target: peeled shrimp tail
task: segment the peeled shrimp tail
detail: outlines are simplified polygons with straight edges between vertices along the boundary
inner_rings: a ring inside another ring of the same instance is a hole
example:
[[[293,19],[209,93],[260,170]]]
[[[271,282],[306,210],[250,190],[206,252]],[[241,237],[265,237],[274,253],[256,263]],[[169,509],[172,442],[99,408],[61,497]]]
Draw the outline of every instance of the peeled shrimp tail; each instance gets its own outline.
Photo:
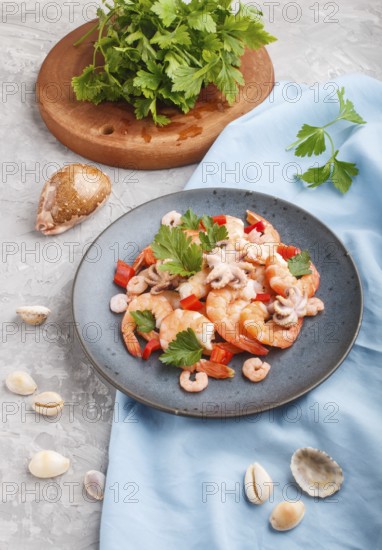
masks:
[[[128,311],[126,311],[122,321],[121,329],[124,342],[130,354],[136,357],[142,357],[142,351],[138,341],[134,333],[136,327],[136,323]]]
[[[219,363],[213,362],[205,359],[201,359],[197,364],[196,362],[196,368],[197,372],[204,372],[210,377],[217,379],[222,379],[231,378],[235,375],[235,371],[231,368],[226,365]]]

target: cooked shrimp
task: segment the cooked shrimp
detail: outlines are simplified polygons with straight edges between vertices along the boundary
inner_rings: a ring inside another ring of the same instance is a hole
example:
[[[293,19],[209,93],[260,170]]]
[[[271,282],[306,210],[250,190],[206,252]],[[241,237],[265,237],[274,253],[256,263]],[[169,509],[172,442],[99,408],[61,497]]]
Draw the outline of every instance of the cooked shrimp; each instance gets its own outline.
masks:
[[[112,312],[117,313],[121,313],[125,312],[128,306],[128,299],[126,294],[121,293],[113,296],[110,301],[110,308]]]
[[[208,375],[204,372],[199,372],[195,374],[195,380],[190,380],[191,372],[188,370],[183,370],[180,376],[179,381],[180,385],[185,391],[194,393],[195,392],[199,392],[204,390],[208,385]]]
[[[310,266],[311,274],[305,275],[298,279],[290,272],[287,262],[276,252],[274,255],[269,257],[266,263],[266,276],[270,286],[276,293],[285,296],[288,289],[292,287],[296,286],[300,289],[302,293],[306,293],[308,298],[312,297],[315,293],[319,286],[320,280],[320,276],[316,268],[311,261]]]
[[[159,293],[159,295],[164,297],[168,300],[174,310],[180,308],[180,296],[178,292],[174,290],[164,290]]]
[[[180,284],[178,288],[179,293],[181,300],[193,294],[199,299],[205,297],[208,293],[210,289],[210,285],[205,282],[207,278],[209,273],[209,269],[203,269],[190,277],[188,280]]]
[[[280,243],[281,240],[278,232],[268,220],[258,214],[251,211],[247,209],[247,219],[248,223],[252,225],[262,221],[265,227],[264,231],[260,232],[256,230],[252,231],[248,236],[249,240],[256,243],[260,244],[267,243]]]
[[[173,310],[173,308],[165,297],[158,295],[153,295],[146,293],[138,296],[132,300],[123,318],[121,327],[123,338],[129,352],[136,357],[142,357],[142,352],[139,343],[134,333],[137,324],[131,314],[132,311],[144,311],[146,310],[151,311],[155,318],[156,322],[156,327],[159,329],[163,321]]]
[[[271,367],[267,362],[263,362],[258,358],[250,358],[245,361],[242,367],[242,371],[243,375],[251,381],[256,383],[261,381],[267,376],[269,372]]]
[[[132,266],[135,271],[138,272],[142,267],[146,267],[152,265],[156,263],[156,258],[155,258],[152,250],[150,245],[146,247],[139,253]]]
[[[235,241],[240,239],[244,237],[244,222],[239,218],[228,215],[226,217],[226,221],[225,225],[227,229],[228,235],[228,239],[231,241]]]
[[[233,369],[224,364],[219,363],[211,361],[205,359],[201,359],[200,361],[195,364],[196,370],[198,372],[204,372],[210,377],[218,379],[222,379],[231,378],[234,376],[235,372]]]
[[[272,346],[284,349],[290,347],[297,338],[301,328],[303,320],[302,318],[298,319],[296,323],[287,328],[278,325],[272,320],[268,320],[269,314],[267,307],[262,302],[256,301],[251,303],[240,312],[240,328],[243,333],[265,345]]]
[[[258,355],[266,355],[269,351],[256,341],[252,340],[246,335],[241,333],[239,323],[241,311],[250,304],[250,300],[255,297],[256,293],[254,289],[253,281],[248,281],[247,286],[241,290],[235,290],[226,288],[213,290],[209,293],[206,302],[208,318],[214,323],[217,331],[226,341],[251,353]]]
[[[195,311],[176,309],[166,316],[160,327],[160,342],[163,350],[167,349],[171,341],[174,340],[179,332],[184,331],[190,328],[193,330],[199,342],[204,349],[208,350],[212,350],[212,341],[214,337],[214,324],[205,316]]]
[[[174,210],[169,212],[162,217],[162,222],[161,220],[162,225],[166,225],[172,227],[174,227],[182,224],[181,223],[182,214],[178,213],[178,212]]]

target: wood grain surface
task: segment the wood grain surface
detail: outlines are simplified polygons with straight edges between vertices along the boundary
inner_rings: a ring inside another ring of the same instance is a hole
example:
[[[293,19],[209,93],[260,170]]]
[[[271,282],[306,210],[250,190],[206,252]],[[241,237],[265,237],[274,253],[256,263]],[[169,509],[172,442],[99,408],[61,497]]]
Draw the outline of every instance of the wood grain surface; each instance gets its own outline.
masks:
[[[131,106],[125,102],[105,102],[98,105],[76,101],[70,78],[81,73],[83,68],[91,63],[96,32],[77,48],[72,45],[95,24],[91,21],[77,28],[66,36],[50,51],[42,65],[37,82],[38,101],[41,115],[47,127],[58,140],[73,151],[91,160],[113,166],[138,169],[160,169],[181,166],[199,161],[223,129],[228,123],[251,110],[268,96],[274,85],[273,65],[265,48],[255,51],[246,51],[242,58],[241,69],[246,81],[233,105],[229,106],[225,99],[215,86],[210,85],[204,89],[194,108],[185,115],[175,108],[163,106],[159,112],[171,117],[171,123],[164,127],[156,127],[151,119],[136,120]]]

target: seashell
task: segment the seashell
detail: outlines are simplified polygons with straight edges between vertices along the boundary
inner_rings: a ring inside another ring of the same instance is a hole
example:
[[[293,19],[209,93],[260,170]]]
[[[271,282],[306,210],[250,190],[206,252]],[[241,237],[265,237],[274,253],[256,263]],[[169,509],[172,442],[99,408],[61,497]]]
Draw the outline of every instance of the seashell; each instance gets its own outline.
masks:
[[[23,306],[16,309],[16,313],[19,314],[24,322],[31,325],[39,325],[43,323],[47,318],[51,312],[47,307],[43,306]]]
[[[102,472],[94,470],[90,470],[85,474],[84,479],[84,486],[88,494],[92,497],[97,500],[103,500],[106,477]]]
[[[126,311],[127,310],[128,302],[128,298],[126,294],[121,293],[113,296],[110,301],[110,310],[115,313],[122,313]]]
[[[338,463],[326,453],[320,450],[309,447],[296,450],[292,457],[290,467],[295,480],[302,490],[312,496],[323,498],[330,496],[339,490],[342,484],[344,479],[342,470]]]
[[[19,395],[31,395],[37,389],[37,385],[31,376],[27,373],[23,371],[14,371],[7,376],[5,383],[8,389],[12,392]]]
[[[33,397],[32,404],[33,409],[38,413],[47,416],[54,416],[58,414],[63,409],[64,405],[64,401],[58,393],[54,392],[47,391],[39,394]]]
[[[270,499],[272,484],[272,479],[266,471],[260,464],[255,462],[248,467],[244,479],[245,489],[245,493],[249,501],[254,504],[261,504]]]
[[[54,173],[45,183],[40,198],[35,229],[46,235],[53,235],[62,233],[80,222],[93,213],[105,203],[111,192],[111,183],[109,177],[96,167],[84,164],[75,163],[68,165]]]
[[[275,530],[280,531],[286,531],[292,529],[298,525],[304,517],[305,511],[305,506],[302,501],[292,502],[283,501],[277,505],[273,510],[269,519],[271,525]]]
[[[44,450],[36,453],[32,458],[28,467],[31,474],[39,478],[49,478],[58,476],[64,473],[69,469],[70,463],[69,459],[54,451],[50,450]]]

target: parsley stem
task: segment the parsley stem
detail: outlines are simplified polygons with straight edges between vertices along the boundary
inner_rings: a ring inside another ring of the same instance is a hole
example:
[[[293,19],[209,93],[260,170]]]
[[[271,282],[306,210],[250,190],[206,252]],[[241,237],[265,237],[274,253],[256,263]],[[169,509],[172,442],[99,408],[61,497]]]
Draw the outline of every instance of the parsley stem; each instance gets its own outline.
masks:
[[[334,143],[330,135],[327,131],[324,130],[324,135],[328,138],[331,145],[332,151],[332,156],[334,155],[335,151]]]
[[[92,28],[79,39],[72,45],[76,47],[78,46],[95,31],[98,27],[99,23],[97,22]]]

